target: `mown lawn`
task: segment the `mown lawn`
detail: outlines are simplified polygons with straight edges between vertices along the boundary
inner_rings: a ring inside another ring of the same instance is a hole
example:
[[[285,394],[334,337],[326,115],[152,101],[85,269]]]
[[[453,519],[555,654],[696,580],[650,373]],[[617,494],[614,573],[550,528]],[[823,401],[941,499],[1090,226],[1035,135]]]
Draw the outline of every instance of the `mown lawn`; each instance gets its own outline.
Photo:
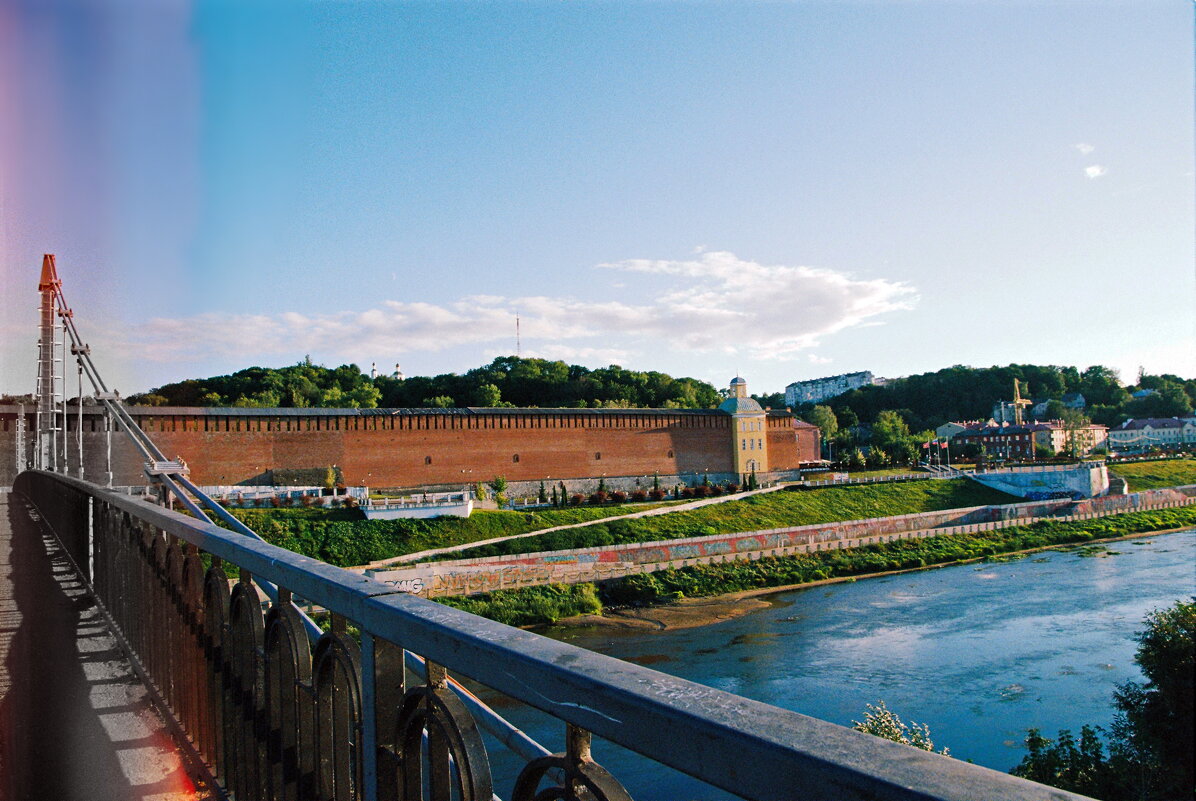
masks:
[[[628,520],[618,520],[468,549],[437,558],[449,559],[547,551],[713,535],[817,523],[891,516],[955,508],[1017,502],[1016,498],[965,479],[784,490],[665,515]]]
[[[1109,471],[1128,480],[1129,491],[1136,491],[1176,486],[1196,483],[1196,459],[1177,459],[1118,464],[1111,467]]]

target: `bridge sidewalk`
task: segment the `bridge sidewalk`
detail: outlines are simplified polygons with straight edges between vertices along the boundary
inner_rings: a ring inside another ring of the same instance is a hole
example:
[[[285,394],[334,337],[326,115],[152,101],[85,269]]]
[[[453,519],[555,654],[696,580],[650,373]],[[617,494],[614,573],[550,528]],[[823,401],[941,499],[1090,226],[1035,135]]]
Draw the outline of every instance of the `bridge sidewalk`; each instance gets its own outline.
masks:
[[[20,496],[4,491],[0,495],[0,801],[21,801],[41,798],[62,801],[181,801],[212,797],[194,789],[166,727],[55,538],[44,530]]]

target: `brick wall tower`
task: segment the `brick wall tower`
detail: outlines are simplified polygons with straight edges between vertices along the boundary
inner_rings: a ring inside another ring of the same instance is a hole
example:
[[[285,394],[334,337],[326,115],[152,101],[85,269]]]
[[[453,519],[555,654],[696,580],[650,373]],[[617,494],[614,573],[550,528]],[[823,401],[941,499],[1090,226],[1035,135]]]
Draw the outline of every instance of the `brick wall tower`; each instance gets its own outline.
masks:
[[[719,409],[732,416],[731,433],[735,472],[741,476],[769,471],[767,423],[767,414],[760,404],[748,395],[746,381],[737,375],[730,383],[730,396],[720,404]]]

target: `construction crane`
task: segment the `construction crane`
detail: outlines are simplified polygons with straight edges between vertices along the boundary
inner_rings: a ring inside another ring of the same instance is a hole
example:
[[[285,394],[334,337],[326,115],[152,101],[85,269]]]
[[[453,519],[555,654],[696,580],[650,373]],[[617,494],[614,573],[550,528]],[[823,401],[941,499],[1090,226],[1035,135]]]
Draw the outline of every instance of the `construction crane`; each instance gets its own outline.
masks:
[[[1015,424],[1019,426],[1023,425],[1023,416],[1022,407],[1032,406],[1032,401],[1027,398],[1022,398],[1020,391],[1020,382],[1014,377],[1013,384],[1014,391],[1013,400]]]

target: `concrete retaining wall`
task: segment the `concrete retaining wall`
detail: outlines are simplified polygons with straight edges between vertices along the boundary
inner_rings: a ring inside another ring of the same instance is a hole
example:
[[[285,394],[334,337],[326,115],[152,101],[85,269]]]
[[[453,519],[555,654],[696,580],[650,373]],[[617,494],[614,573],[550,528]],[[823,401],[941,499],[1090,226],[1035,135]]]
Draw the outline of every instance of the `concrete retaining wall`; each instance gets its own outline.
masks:
[[[1087,498],[1105,495],[1109,489],[1109,480],[1105,462],[1086,462],[1075,466],[1059,466],[1020,468],[981,473],[968,473],[972,479],[986,486],[1015,496],[1024,498],[1045,497],[1062,493],[1074,498]]]

